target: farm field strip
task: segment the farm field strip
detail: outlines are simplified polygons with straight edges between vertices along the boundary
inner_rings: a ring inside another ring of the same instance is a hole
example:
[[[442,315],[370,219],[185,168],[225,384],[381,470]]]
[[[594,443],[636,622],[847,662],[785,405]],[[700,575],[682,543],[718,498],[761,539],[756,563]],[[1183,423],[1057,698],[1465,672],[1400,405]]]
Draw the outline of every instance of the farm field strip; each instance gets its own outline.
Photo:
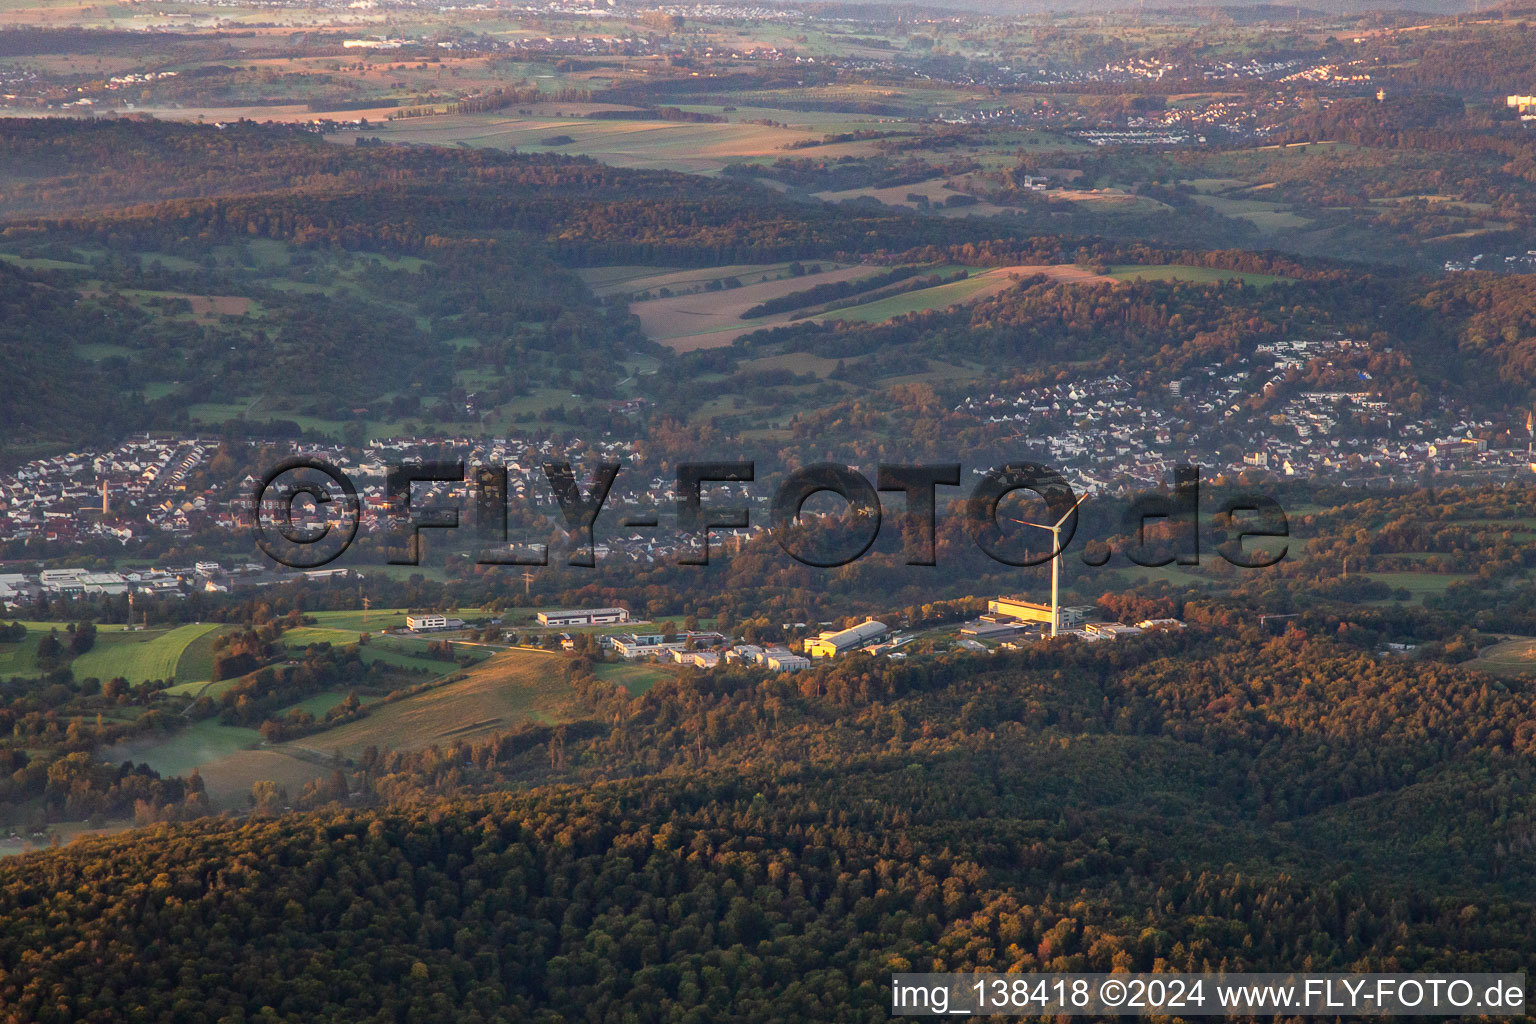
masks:
[[[451,115],[403,119],[370,127],[360,135],[395,142],[481,146],[530,152],[555,152],[588,156],[613,166],[703,172],[717,171],[738,158],[776,154],[794,142],[818,139],[814,134],[791,128],[730,122],[705,124],[656,120],[597,120],[582,118],[521,117],[499,113]],[[564,135],[571,141],[552,145],[546,143]]]
[[[202,637],[220,628],[216,622],[181,626],[165,632],[99,634],[94,647],[74,660],[72,668],[76,678],[96,678],[105,680],[120,676],[133,683],[159,679],[176,679],[179,662],[189,646]]]
[[[857,267],[730,290],[650,300],[631,305],[648,336],[682,352],[723,346],[748,333],[792,323],[846,321],[878,322],[903,314],[941,308],[988,297],[1015,285],[1019,280],[1039,274],[1061,283],[1098,283],[1111,280],[1075,265],[1022,265],[979,270],[966,279],[903,293],[794,320],[800,309],[743,321],[739,315],[757,303],[807,289],[822,282],[852,280],[871,268]]]
[[[508,650],[465,672],[466,678],[400,700],[375,706],[365,718],[285,744],[315,752],[339,750],[352,757],[371,745],[383,750],[412,750],[440,742],[444,733],[452,732],[455,739],[493,731],[502,731],[522,722],[551,723],[575,718],[572,696],[560,662]],[[461,731],[463,726],[480,723],[474,730]]]

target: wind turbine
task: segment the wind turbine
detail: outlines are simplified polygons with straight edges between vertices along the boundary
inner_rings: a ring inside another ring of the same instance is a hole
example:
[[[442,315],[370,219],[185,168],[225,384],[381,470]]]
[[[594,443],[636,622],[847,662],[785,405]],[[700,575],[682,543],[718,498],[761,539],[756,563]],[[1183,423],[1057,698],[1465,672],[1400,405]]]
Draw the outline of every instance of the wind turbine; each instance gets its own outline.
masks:
[[[1056,638],[1060,621],[1059,600],[1059,568],[1063,554],[1060,543],[1060,532],[1063,523],[1076,512],[1077,508],[1091,495],[1086,491],[1054,524],[1049,525],[1016,519],[1010,521],[1023,525],[1030,526],[1050,531],[1052,536],[1051,581],[1050,605],[1051,609],[1051,636]]]

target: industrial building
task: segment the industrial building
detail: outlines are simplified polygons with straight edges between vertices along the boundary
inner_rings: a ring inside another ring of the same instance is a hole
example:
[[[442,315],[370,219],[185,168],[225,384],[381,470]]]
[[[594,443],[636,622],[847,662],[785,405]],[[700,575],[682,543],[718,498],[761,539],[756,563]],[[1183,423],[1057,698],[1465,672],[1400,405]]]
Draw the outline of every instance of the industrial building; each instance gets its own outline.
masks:
[[[999,616],[989,614],[965,623],[960,630],[961,635],[977,639],[1000,640],[1014,637],[1030,629],[1029,626],[1010,617]]]
[[[459,629],[464,626],[464,620],[455,618],[450,618],[441,614],[407,614],[406,619],[407,628],[413,632],[432,632]]]
[[[1050,604],[1033,602],[1013,597],[1001,596],[988,602],[988,615],[1009,618],[1025,622],[1038,622],[1052,624],[1053,610]],[[1089,609],[1078,607],[1061,607],[1057,609],[1056,629],[1070,628],[1085,622]]]
[[[1083,632],[1087,638],[1096,640],[1109,639],[1116,639],[1138,635],[1143,632],[1142,628],[1115,622],[1089,623],[1083,626]]]
[[[620,607],[609,607],[592,609],[567,609],[538,613],[537,618],[541,626],[561,627],[626,623],[630,620],[629,611]]]
[[[841,631],[824,631],[813,639],[807,639],[804,643],[805,654],[811,658],[831,658],[855,649],[886,633],[888,628],[884,623],[874,620],[868,620],[860,624]]]
[[[670,652],[684,650],[687,642],[681,639],[668,642],[663,634],[622,634],[611,637],[612,649],[621,657],[627,660],[633,660],[642,657],[654,657],[669,656]]]

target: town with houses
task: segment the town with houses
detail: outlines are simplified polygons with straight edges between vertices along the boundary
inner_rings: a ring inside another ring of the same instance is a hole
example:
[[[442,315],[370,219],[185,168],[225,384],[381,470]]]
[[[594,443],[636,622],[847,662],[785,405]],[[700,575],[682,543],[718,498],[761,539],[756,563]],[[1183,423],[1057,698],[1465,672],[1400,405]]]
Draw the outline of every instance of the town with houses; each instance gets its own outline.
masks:
[[[432,31],[413,37],[370,35],[317,40],[311,54],[408,60],[449,54],[460,57],[483,56],[532,63],[579,59],[661,60],[745,66],[779,66],[887,79],[920,88],[926,85],[991,90],[1100,87],[1180,78],[1242,86],[1266,82],[1281,88],[1272,95],[1166,107],[1129,116],[1086,111],[1069,104],[1011,104],[992,101],[958,105],[923,116],[891,109],[886,120],[915,124],[977,124],[1062,130],[1091,145],[1185,146],[1206,144],[1210,132],[1229,138],[1264,138],[1279,128],[1282,112],[1300,101],[1287,87],[1361,88],[1372,80],[1362,61],[1292,57],[1196,58],[1128,57],[1092,66],[1044,52],[1021,61],[1019,53],[979,48],[964,55],[859,39],[878,53],[816,54],[762,42],[734,47],[694,37],[680,29],[687,23],[780,25],[798,32],[849,32],[870,30],[864,18],[832,9],[788,9],[749,4],[640,5],[616,2],[585,3],[554,0],[503,9],[532,17],[574,17],[603,26],[597,31],[567,35],[523,35],[501,40],[484,34]],[[103,78],[30,75],[8,80],[0,68],[0,108],[134,111],[166,105],[138,97],[162,78],[176,77],[177,71],[149,71]],[[906,30],[918,35],[961,31],[966,19],[930,14],[907,22]],[[317,131],[356,129],[361,120],[329,114],[312,122]],[[393,1],[389,7],[452,11],[460,5]],[[253,6],[281,9],[310,1],[266,0]],[[336,6],[365,10],[379,6],[374,0],[350,0]],[[658,26],[653,31],[637,31],[630,23],[638,17]],[[201,0],[211,7],[228,7],[231,0]],[[417,116],[408,107],[390,117]]]
[[[1530,417],[1513,444],[1489,445],[1496,428],[1445,406],[1413,413],[1385,398],[1362,365],[1366,344],[1338,337],[1261,344],[1253,355],[1190,368],[1157,382],[1111,375],[966,396],[952,411],[973,419],[996,438],[968,469],[974,476],[1011,459],[1025,458],[1058,469],[1079,493],[1129,493],[1165,485],[1176,462],[1198,464],[1206,476],[1243,475],[1250,480],[1333,479],[1345,486],[1394,486],[1433,478],[1472,480],[1511,479],[1533,473]],[[646,458],[636,441],[622,439],[442,436],[375,439],[360,449],[322,443],[140,435],[104,451],[73,452],[28,462],[0,477],[0,570],[67,555],[72,546],[106,559],[131,558],[139,543],[152,538],[211,537],[219,550],[248,552],[227,568],[169,567],[146,579],[95,570],[78,578],[26,579],[44,593],[239,589],[292,578],[244,545],[255,513],[256,463],[298,454],[317,457],[345,472],[358,489],[360,533],[381,535],[397,526],[390,513],[384,475],[391,467],[452,457],[468,466],[505,466],[509,504],[533,513],[512,543],[543,542],[560,513],[543,468],[545,462],[569,462],[580,477],[584,466],[603,460],[623,466],[606,501],[593,552],[597,559],[656,564],[675,560],[685,544],[670,530],[616,526],[637,512],[668,512],[678,501],[673,467]],[[715,544],[741,543],[765,527],[769,487],[719,484],[718,498],[754,508],[749,527],[715,531]],[[467,484],[441,484],[413,487],[412,508],[469,505]],[[250,469],[223,471],[214,462]]]

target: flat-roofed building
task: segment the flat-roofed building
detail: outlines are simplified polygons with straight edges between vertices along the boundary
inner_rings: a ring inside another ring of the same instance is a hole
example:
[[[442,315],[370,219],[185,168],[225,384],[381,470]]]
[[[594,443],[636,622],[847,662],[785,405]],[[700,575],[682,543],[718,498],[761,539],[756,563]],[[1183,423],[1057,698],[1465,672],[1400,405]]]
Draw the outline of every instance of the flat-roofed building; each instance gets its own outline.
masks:
[[[598,625],[620,623],[626,623],[631,619],[628,610],[620,607],[589,609],[565,609],[538,613],[537,618],[540,625],[555,627],[565,627],[583,625]]]
[[[463,619],[451,618],[441,614],[408,614],[406,618],[407,628],[414,632],[428,632],[449,630],[462,628],[464,624]]]
[[[645,657],[656,657],[669,656],[672,651],[683,650],[686,646],[685,640],[666,641],[664,634],[621,634],[612,637],[613,650],[622,657],[629,660]]]
[[[993,616],[1002,616],[1025,622],[1039,622],[1051,625],[1053,615],[1051,604],[1034,602],[1015,597],[1001,596],[988,602],[988,615]],[[1080,607],[1059,607],[1058,612],[1057,629],[1069,628],[1084,622],[1090,609]]]
[[[1083,626],[1083,632],[1090,637],[1098,639],[1115,639],[1142,634],[1143,630],[1138,627],[1115,622],[1106,623],[1089,623]]]
[[[1015,621],[1002,622],[994,620],[989,621],[990,616],[965,623],[960,630],[962,636],[980,639],[999,639],[1010,638],[1024,631],[1028,628],[1025,624]]]

